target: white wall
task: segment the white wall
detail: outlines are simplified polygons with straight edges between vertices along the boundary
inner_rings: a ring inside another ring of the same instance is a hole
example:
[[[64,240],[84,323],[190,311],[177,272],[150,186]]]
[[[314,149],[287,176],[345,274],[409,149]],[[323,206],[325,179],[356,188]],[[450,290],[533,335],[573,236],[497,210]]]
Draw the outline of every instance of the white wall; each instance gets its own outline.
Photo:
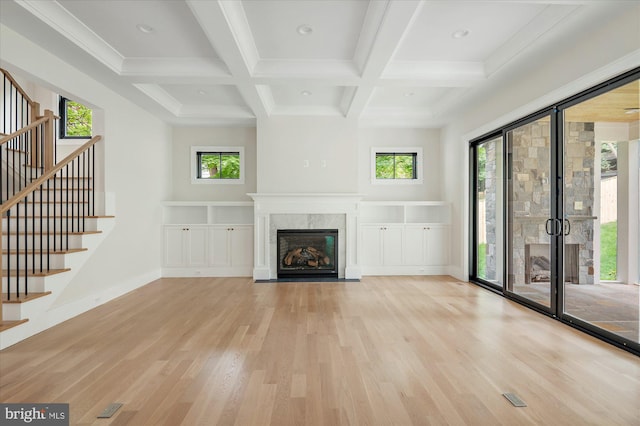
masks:
[[[144,284],[160,276],[161,244],[160,235],[160,201],[166,199],[169,193],[171,172],[171,129],[162,122],[96,81],[4,26],[0,24],[0,64],[14,74],[19,75],[57,93],[68,94],[97,110],[99,123],[95,132],[104,136],[103,143],[105,170],[104,190],[115,203],[115,228],[55,302],[58,311],[64,311],[67,306],[73,306],[75,311],[86,309],[101,303],[125,289],[131,289]]]
[[[245,194],[256,192],[256,128],[186,127],[174,127],[173,132],[172,157],[173,161],[171,200],[182,201],[248,201],[252,200]],[[231,146],[244,147],[244,169],[245,175],[244,184],[193,184],[191,180],[191,146]]]
[[[364,194],[364,200],[393,200],[440,201],[442,196],[442,177],[440,131],[436,129],[369,128],[368,128],[361,128],[358,133],[359,167],[358,179],[359,185],[358,192]],[[396,148],[413,147],[420,147],[423,151],[423,182],[419,184],[372,184],[371,175],[371,150],[375,147],[392,147]]]
[[[467,263],[468,251],[468,144],[469,140],[579,92],[632,68],[640,66],[640,51],[638,43],[640,39],[640,3],[628,2],[605,9],[596,10],[588,16],[582,13],[552,31],[564,34],[560,42],[551,43],[546,35],[538,39],[533,47],[533,61],[519,64],[516,58],[509,67],[493,75],[484,89],[476,92],[466,108],[459,111],[459,118],[442,131],[443,138],[445,178],[443,183],[445,196],[453,203],[452,250],[451,273],[461,280],[468,277]],[[570,34],[566,31],[579,24],[581,29]]]
[[[266,119],[259,119],[257,123],[257,191],[264,193],[354,193],[358,191],[358,133],[356,121],[340,117],[275,117]]]

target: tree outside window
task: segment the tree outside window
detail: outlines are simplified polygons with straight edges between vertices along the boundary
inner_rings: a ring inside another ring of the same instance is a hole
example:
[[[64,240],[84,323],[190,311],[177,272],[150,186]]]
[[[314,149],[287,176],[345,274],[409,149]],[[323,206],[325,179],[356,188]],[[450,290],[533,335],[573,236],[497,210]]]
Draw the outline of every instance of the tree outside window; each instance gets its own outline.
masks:
[[[62,138],[91,138],[92,134],[92,110],[89,108],[77,102],[61,97],[60,104],[60,113],[61,117],[60,136]]]

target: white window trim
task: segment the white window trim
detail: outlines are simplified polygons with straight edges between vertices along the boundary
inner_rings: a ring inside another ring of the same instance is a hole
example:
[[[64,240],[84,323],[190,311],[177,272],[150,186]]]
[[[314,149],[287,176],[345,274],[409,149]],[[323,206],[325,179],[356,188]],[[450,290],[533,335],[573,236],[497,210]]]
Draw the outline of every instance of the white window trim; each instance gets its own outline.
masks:
[[[423,183],[423,151],[421,147],[375,147],[371,149],[371,156],[370,163],[371,167],[370,171],[371,175],[371,183],[375,185],[415,185]],[[416,179],[376,179],[376,154],[381,153],[390,153],[388,152],[399,153],[416,153]]]
[[[191,177],[191,184],[197,184],[231,185],[245,184],[244,147],[236,146],[192,146],[191,149],[190,159],[191,165],[190,169]],[[207,179],[197,178],[197,152],[239,152],[240,158],[240,179]]]

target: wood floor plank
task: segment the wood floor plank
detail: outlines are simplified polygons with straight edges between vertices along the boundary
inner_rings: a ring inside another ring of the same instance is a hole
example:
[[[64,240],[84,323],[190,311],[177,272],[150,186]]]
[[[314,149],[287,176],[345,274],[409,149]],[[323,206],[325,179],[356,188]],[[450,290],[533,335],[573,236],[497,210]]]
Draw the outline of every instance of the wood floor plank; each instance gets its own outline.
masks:
[[[249,278],[163,278],[0,352],[0,402],[69,402],[72,425],[206,425],[479,425],[637,425],[640,418],[640,358],[609,345],[480,288],[445,277],[366,277],[360,282],[318,283],[255,283]],[[111,419],[95,419],[111,401],[125,404]],[[527,407],[515,408],[501,394],[512,391],[526,402]]]

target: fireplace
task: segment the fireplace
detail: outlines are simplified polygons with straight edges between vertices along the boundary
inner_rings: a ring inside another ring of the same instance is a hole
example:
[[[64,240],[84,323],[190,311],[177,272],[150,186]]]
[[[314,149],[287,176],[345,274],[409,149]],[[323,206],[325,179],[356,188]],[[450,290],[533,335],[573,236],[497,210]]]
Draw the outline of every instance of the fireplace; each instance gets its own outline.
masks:
[[[278,229],[277,234],[277,278],[338,278],[338,229]]]
[[[550,246],[547,244],[525,244],[525,284],[540,282],[549,282],[551,278],[551,266],[549,258],[549,250]],[[565,282],[570,283],[579,284],[579,244],[565,244],[564,249],[564,274]]]

